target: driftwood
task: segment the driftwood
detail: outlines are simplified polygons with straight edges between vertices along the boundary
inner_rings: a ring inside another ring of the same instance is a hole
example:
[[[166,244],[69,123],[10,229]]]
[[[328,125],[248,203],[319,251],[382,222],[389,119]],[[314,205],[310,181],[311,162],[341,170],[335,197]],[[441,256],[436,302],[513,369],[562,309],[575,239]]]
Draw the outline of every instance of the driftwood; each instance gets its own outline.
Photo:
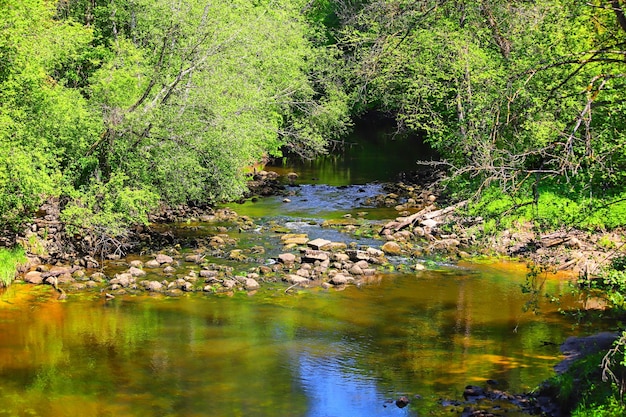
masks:
[[[467,200],[466,200],[439,210],[432,211],[432,206],[426,207],[418,212],[406,217],[400,217],[393,221],[386,223],[380,233],[381,234],[386,230],[392,230],[395,232],[399,231],[408,226],[414,224],[419,221],[432,220],[452,212],[458,208],[465,206],[467,204]]]

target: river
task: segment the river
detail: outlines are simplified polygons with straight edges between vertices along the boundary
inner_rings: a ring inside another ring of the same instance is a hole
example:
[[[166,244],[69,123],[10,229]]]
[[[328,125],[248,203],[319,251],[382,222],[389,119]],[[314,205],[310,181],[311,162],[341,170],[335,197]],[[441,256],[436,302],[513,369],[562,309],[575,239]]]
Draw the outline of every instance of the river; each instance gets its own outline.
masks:
[[[466,384],[484,385],[486,380],[495,380],[499,389],[520,392],[528,391],[553,374],[552,368],[559,360],[558,344],[570,335],[592,330],[594,322],[581,329],[565,311],[577,305],[564,278],[546,276],[545,291],[564,296],[558,305],[543,297],[539,298],[538,310],[527,309],[531,299],[521,291],[527,269],[515,262],[446,264],[426,259],[427,271],[378,275],[368,286],[349,286],[343,290],[303,289],[286,294],[283,283],[268,284],[251,296],[243,292],[220,296],[195,293],[178,298],[134,296],[105,300],[100,293],[73,295],[61,303],[49,286],[14,285],[0,295],[0,416],[189,416],[293,416],[304,417],[456,415],[463,406],[443,405],[441,399],[460,400]],[[278,223],[296,231],[306,231],[310,236],[350,241],[356,238],[319,225],[323,220],[365,210],[372,219],[394,216],[389,210],[363,206],[367,196],[381,191],[374,180],[390,180],[412,165],[378,158],[392,149],[409,162],[419,147],[412,139],[386,135],[347,147],[343,157],[328,158],[306,165],[283,162],[275,169],[300,173],[290,204],[277,197],[231,205],[236,211],[254,217],[259,224]],[[239,238],[256,244],[263,241],[272,256],[271,237],[251,230]],[[376,169],[367,169],[373,162],[364,163],[358,155],[376,155]],[[403,409],[393,403],[400,396],[407,396],[412,402]]]

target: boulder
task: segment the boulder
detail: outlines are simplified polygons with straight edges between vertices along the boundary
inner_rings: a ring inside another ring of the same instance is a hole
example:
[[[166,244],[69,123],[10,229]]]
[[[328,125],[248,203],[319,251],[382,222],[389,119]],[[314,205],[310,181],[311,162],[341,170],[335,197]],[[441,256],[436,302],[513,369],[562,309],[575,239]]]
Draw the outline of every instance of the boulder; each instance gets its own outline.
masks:
[[[199,273],[200,277],[205,278],[213,279],[217,278],[218,274],[218,271],[212,270],[201,270]]]
[[[177,270],[173,267],[169,265],[163,269],[163,273],[167,275],[171,275],[175,273],[176,271]]]
[[[385,254],[390,255],[400,255],[402,254],[402,250],[399,244],[393,241],[389,241],[384,244],[381,249]]]
[[[281,241],[286,245],[291,245],[289,244],[298,245],[306,245],[309,240],[308,236],[305,234],[298,234],[288,233],[282,236],[281,237]]]
[[[288,274],[285,278],[286,281],[291,284],[296,284],[300,286],[306,286],[311,281],[307,278],[302,276],[292,274]]]
[[[295,263],[296,259],[295,255],[291,253],[283,253],[278,256],[278,260],[282,263],[287,265],[291,265]]]
[[[332,242],[328,240],[320,238],[319,238],[308,242],[307,245],[313,249],[318,250],[320,250],[326,246],[331,246]]]
[[[370,247],[366,249],[366,254],[372,257],[382,257],[384,256],[384,252],[382,250]]]
[[[97,273],[93,273],[90,277],[91,280],[97,283],[99,283],[103,282],[106,278],[105,274],[104,274],[100,272],[95,272]]]
[[[306,262],[325,261],[329,259],[329,253],[321,250],[304,250],[302,256],[302,262]]]
[[[395,403],[398,408],[403,408],[407,406],[410,402],[410,401],[407,396],[402,396],[398,398]]]
[[[347,249],[347,244],[343,242],[331,242],[328,246],[328,250],[333,251],[338,251]]]
[[[130,267],[138,268],[142,268],[143,266],[143,262],[140,260],[132,260],[129,264]]]
[[[144,265],[145,268],[156,268],[160,267],[160,263],[156,260],[148,260]]]
[[[171,288],[173,289],[168,289],[165,293],[167,296],[172,297],[178,297],[183,295],[183,291],[181,289],[177,288]]]
[[[24,275],[24,281],[28,283],[35,284],[42,284],[43,282],[42,273],[38,271],[30,271]]]
[[[427,228],[434,229],[438,224],[438,222],[432,219],[425,219],[420,222],[421,225]]]
[[[198,264],[201,263],[204,258],[202,255],[196,254],[190,254],[185,257],[185,261],[187,262],[198,263]]]
[[[349,278],[344,275],[339,273],[335,275],[330,279],[330,281],[331,283],[335,285],[343,285],[347,284],[349,280],[347,279]]]
[[[355,275],[362,275],[364,274],[362,268],[358,265],[354,264],[349,270],[350,274]]]
[[[246,257],[241,249],[233,249],[229,254],[228,258],[231,260],[241,261],[245,261],[246,259]]]
[[[362,269],[370,268],[369,267],[369,263],[367,261],[363,260],[356,262],[355,265]]]
[[[127,271],[131,276],[136,277],[146,276],[146,272],[144,270],[140,269],[137,267],[132,267]]]
[[[155,259],[159,264],[159,265],[166,264],[170,264],[174,261],[173,258],[167,255],[163,254],[158,254]]]
[[[156,281],[150,281],[146,284],[146,288],[148,291],[155,292],[160,292],[163,288],[163,286],[160,282]]]
[[[122,287],[128,287],[130,284],[135,282],[134,277],[129,273],[124,273],[120,274],[117,274],[110,282],[111,285],[117,284],[121,286]]]
[[[247,278],[245,281],[244,287],[247,291],[251,291],[259,289],[260,287],[259,283],[254,279],[250,278]]]
[[[306,269],[302,268],[296,271],[296,275],[309,279],[311,277],[311,273],[309,269]]]
[[[346,251],[346,253],[349,257],[349,259],[356,262],[357,261],[362,260],[369,261],[370,259],[370,254],[368,254],[368,252],[360,250],[350,250]]]
[[[224,280],[224,281],[222,284],[223,287],[230,290],[231,289],[235,288],[237,285],[237,281],[230,279],[226,279],[228,280]]]
[[[341,262],[345,262],[350,260],[350,256],[348,254],[344,253],[335,253],[332,255],[332,259],[335,261]]]

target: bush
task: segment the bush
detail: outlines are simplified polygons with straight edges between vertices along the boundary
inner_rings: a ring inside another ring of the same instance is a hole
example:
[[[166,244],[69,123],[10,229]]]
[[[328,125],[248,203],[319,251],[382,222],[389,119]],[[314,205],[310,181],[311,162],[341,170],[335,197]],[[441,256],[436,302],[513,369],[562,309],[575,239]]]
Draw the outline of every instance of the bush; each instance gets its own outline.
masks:
[[[109,182],[105,183],[95,181],[81,192],[74,190],[69,190],[69,201],[61,212],[61,219],[66,225],[66,230],[68,234],[83,238],[88,237],[91,244],[97,250],[107,250],[102,246],[108,243],[114,242],[120,237],[126,235],[130,226],[148,223],[148,213],[158,205],[158,194],[145,190],[132,188],[126,184],[127,178],[124,174],[114,174]]]
[[[21,264],[26,263],[26,257],[23,248],[19,247],[12,249],[6,249],[0,248],[0,287],[8,287],[14,279],[16,272],[16,268]]]

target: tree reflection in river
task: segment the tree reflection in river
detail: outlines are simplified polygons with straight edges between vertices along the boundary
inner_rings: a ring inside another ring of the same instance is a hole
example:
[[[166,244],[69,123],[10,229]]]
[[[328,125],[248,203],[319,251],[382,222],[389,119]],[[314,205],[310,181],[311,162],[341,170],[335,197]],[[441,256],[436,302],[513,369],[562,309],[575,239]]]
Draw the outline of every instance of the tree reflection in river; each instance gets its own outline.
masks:
[[[55,301],[48,287],[38,287],[34,296],[13,295],[0,301],[0,415],[56,417],[72,415],[109,416],[287,416],[326,417],[331,416],[450,415],[438,405],[439,398],[460,398],[466,383],[483,384],[486,379],[497,379],[499,387],[519,392],[529,389],[552,373],[552,367],[558,360],[558,349],[542,341],[558,343],[571,333],[570,322],[551,305],[542,302],[542,316],[522,312],[525,299],[519,288],[525,270],[511,263],[498,268],[477,266],[447,267],[416,274],[386,276],[362,288],[349,287],[344,291],[305,290],[293,295],[284,294],[284,286],[268,287],[252,297],[240,292],[231,298],[197,294],[181,299],[122,297],[106,302],[101,299],[84,300],[75,296],[64,302]],[[403,410],[385,401],[403,394],[413,401]],[[9,291],[20,292],[28,287],[16,285]]]

